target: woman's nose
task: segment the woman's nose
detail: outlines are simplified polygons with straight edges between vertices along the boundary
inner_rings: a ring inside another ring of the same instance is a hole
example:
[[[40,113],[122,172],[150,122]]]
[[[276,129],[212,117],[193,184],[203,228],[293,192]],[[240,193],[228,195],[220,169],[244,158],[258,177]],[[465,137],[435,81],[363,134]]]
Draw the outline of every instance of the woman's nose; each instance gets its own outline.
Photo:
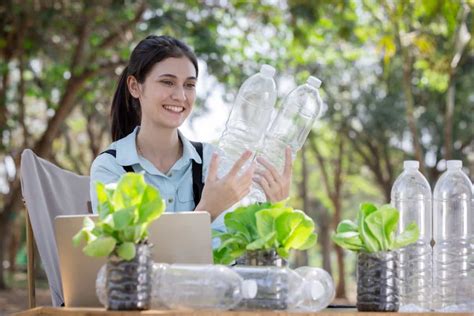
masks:
[[[184,88],[180,86],[176,86],[176,87],[173,91],[172,98],[179,101],[184,101],[186,100],[186,96]]]

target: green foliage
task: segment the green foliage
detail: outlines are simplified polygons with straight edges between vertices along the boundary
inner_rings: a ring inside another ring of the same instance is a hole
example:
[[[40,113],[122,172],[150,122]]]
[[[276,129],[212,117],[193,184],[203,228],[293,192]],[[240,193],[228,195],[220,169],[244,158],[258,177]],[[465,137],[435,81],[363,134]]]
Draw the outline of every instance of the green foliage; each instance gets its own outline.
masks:
[[[98,208],[99,218],[95,223],[88,216],[84,220],[83,228],[73,237],[73,242],[76,247],[83,241],[87,244],[83,249],[86,255],[98,257],[107,256],[114,252],[120,257],[128,261],[135,257],[135,244],[145,241],[148,235],[147,227],[165,211],[165,203],[157,189],[145,182],[143,174],[127,173],[122,176],[117,184],[104,185],[100,182],[96,182],[96,189],[98,201]]]
[[[399,218],[399,211],[388,204],[377,208],[374,204],[368,203],[362,203],[360,207],[358,215],[358,225],[349,220],[344,220],[339,223],[337,227],[336,232],[332,237],[333,241],[338,245],[344,248],[355,251],[362,251],[372,253],[382,251],[389,251],[404,247],[417,241],[419,237],[419,229],[416,223],[410,223],[400,235],[396,236],[395,235]]]
[[[281,257],[288,258],[290,249],[306,250],[314,246],[316,242],[317,236],[314,232],[314,221],[303,212],[286,206],[286,201],[276,203],[270,203],[254,204],[238,208],[232,212],[226,214],[224,220],[227,231],[225,233],[213,232],[213,237],[219,237],[221,241],[221,245],[214,251],[214,263],[228,264],[244,254],[247,251],[270,249],[275,249]]]

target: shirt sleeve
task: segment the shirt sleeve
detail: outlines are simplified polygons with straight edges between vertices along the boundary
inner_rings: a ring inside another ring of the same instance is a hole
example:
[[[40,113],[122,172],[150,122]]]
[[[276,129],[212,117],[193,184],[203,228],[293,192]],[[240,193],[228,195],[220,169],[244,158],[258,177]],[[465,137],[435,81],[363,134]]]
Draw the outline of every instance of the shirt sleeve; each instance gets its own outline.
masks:
[[[91,202],[93,213],[97,213],[97,203],[98,205],[97,197],[95,189],[95,182],[99,181],[105,184],[113,183],[118,182],[120,177],[124,172],[123,167],[118,164],[113,156],[105,153],[100,155],[93,161],[90,172],[90,194]]]

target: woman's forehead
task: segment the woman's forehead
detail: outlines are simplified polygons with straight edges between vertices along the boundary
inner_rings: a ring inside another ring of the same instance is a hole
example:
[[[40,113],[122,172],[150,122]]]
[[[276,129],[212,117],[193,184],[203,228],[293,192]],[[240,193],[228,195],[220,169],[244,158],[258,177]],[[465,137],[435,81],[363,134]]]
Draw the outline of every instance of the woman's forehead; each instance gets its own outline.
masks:
[[[192,62],[186,57],[181,57],[177,58],[171,57],[163,60],[155,64],[152,69],[150,74],[154,77],[157,77],[167,75],[171,75],[180,79],[196,78],[196,70]]]

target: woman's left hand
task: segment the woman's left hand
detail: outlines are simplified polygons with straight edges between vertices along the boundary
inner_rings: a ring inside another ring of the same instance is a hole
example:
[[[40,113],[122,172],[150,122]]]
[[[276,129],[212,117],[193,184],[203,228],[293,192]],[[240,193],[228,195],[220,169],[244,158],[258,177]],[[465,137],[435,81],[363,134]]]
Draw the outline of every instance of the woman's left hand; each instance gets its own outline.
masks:
[[[285,199],[289,196],[292,174],[292,159],[290,147],[287,147],[285,153],[285,166],[282,174],[279,173],[274,166],[265,159],[259,156],[257,160],[264,168],[264,170],[259,170],[255,171],[256,176],[252,179],[259,184],[264,190],[267,200],[268,201],[273,203],[281,201]]]

